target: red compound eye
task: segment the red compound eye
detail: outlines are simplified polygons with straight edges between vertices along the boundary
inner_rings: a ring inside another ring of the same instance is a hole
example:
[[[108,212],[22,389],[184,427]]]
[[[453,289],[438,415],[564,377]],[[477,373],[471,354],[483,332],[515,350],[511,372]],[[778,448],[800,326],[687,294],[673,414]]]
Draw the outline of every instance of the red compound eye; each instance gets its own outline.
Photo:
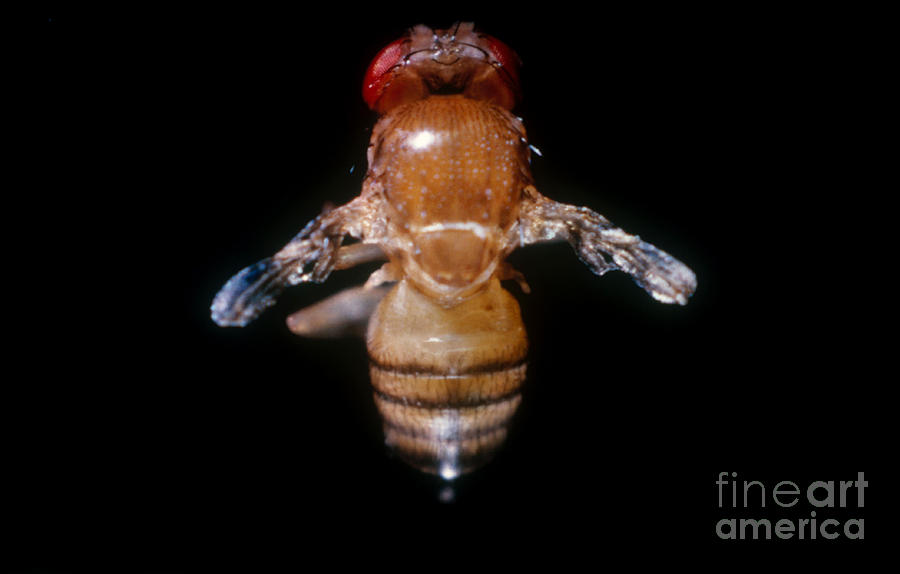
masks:
[[[370,64],[364,76],[363,89],[363,98],[370,109],[375,109],[375,105],[381,95],[390,76],[389,72],[405,55],[408,38],[401,38],[390,43],[377,54]]]
[[[518,92],[520,88],[519,69],[521,65],[521,61],[516,53],[507,45],[501,41],[489,35],[484,34],[479,37],[487,44],[488,49],[508,76],[514,90]]]

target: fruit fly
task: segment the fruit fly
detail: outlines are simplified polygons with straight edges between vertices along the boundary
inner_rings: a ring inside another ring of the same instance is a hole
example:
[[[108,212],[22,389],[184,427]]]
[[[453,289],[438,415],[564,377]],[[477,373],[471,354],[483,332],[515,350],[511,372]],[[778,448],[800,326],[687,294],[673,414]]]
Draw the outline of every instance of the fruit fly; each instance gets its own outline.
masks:
[[[415,467],[450,479],[484,464],[504,441],[508,423],[519,405],[528,344],[517,301],[499,283],[513,278],[528,292],[524,277],[504,261],[514,249],[537,243],[565,240],[596,275],[620,269],[659,302],[685,304],[697,285],[693,271],[672,256],[613,225],[603,216],[587,208],[554,202],[537,191],[530,171],[530,148],[522,120],[510,112],[521,98],[518,55],[500,40],[475,30],[472,23],[460,23],[444,31],[420,25],[382,49],[367,68],[363,84],[363,100],[379,115],[367,151],[368,169],[358,198],[319,215],[277,253],[240,271],[226,283],[211,303],[212,319],[221,326],[244,326],[273,304],[286,286],[325,280],[333,270],[377,260],[387,260],[362,287],[352,288],[288,317],[288,327],[297,334],[311,336],[335,334],[364,324],[376,404],[384,419],[386,442]]]

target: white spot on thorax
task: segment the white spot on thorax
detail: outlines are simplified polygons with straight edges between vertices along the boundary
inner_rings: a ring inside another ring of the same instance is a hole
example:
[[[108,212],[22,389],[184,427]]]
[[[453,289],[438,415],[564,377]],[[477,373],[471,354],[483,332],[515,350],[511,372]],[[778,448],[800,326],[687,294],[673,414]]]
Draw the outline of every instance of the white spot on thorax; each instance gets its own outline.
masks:
[[[465,230],[473,233],[482,239],[486,238],[491,231],[491,228],[475,221],[463,221],[461,222],[447,222],[435,223],[418,228],[416,231],[420,233],[426,233],[450,230]]]
[[[427,148],[435,142],[436,138],[435,134],[428,130],[422,130],[411,136],[408,141],[411,147],[416,150],[422,150]]]

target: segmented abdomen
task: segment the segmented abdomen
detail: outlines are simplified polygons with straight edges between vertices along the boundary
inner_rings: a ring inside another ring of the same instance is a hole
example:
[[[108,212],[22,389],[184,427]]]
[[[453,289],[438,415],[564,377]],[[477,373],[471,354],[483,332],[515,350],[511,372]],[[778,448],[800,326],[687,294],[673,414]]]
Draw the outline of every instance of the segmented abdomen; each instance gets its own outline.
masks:
[[[371,361],[370,372],[377,406],[383,418],[386,442],[402,458],[417,468],[450,479],[479,467],[490,459],[505,440],[510,422],[521,400],[521,389],[526,373],[527,342],[517,302],[493,279],[485,291],[451,309],[442,308],[403,281],[382,301],[370,322],[368,344]]]

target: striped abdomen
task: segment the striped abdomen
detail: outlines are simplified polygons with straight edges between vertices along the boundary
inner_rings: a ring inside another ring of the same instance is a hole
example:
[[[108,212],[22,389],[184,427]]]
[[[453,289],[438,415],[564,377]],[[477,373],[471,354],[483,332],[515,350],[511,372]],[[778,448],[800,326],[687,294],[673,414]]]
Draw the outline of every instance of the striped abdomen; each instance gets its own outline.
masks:
[[[382,301],[370,321],[367,342],[372,365],[370,369],[376,404],[383,417],[387,444],[413,466],[449,479],[474,469],[488,461],[505,440],[509,423],[521,400],[520,390],[525,378],[527,341],[517,302],[494,278],[483,292],[453,307],[445,308],[420,293],[404,279]]]

